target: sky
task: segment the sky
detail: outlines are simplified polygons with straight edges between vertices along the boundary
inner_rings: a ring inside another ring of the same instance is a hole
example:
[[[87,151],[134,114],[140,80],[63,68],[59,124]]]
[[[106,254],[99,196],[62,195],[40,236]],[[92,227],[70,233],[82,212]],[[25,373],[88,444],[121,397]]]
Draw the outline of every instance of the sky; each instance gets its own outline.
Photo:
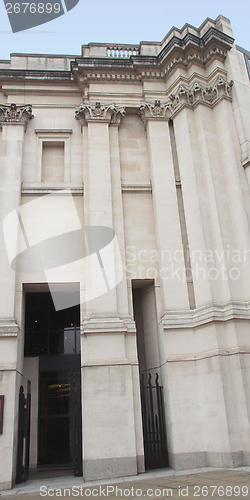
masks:
[[[118,2],[113,0],[82,0],[70,11],[64,15],[43,25],[17,33],[12,33],[11,28],[3,0],[0,0],[0,60],[9,60],[11,53],[37,53],[81,55],[81,45],[91,42],[128,43],[139,44],[140,41],[161,41],[173,26],[181,28],[186,22],[198,28],[207,17],[214,19],[220,14],[230,19],[236,43],[240,46],[250,51],[250,1],[242,0],[210,1],[175,0],[122,0]]]

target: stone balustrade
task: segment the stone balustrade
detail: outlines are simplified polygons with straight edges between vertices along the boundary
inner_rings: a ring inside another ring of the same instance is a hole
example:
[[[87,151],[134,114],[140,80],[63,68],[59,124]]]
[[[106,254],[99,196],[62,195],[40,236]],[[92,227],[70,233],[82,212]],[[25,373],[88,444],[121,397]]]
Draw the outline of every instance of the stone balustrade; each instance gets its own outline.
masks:
[[[134,56],[139,55],[140,53],[139,46],[137,45],[113,45],[113,44],[107,46],[107,55],[108,57],[117,58],[128,58],[133,55]]]

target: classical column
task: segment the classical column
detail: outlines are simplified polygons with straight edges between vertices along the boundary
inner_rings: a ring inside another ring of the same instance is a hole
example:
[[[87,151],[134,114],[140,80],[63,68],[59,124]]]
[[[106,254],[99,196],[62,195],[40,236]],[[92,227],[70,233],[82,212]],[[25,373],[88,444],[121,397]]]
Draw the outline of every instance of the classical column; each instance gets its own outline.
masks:
[[[206,229],[204,225],[202,205],[203,181],[201,178],[199,157],[197,154],[197,140],[193,117],[193,110],[185,108],[173,119],[175,133],[177,150],[180,172],[180,180],[183,198],[188,237],[189,251],[196,302],[196,307],[212,302],[212,294],[211,285],[208,285],[208,264],[205,260],[206,250],[206,246],[210,248],[207,240]]]
[[[121,174],[120,158],[119,139],[118,131],[121,120],[121,114],[118,114],[115,119],[113,119],[109,129],[110,145],[111,178],[112,190],[112,200],[114,209],[113,212],[113,225],[119,244],[123,268],[123,277],[121,281],[117,286],[117,311],[124,317],[129,316],[127,286],[126,277],[126,268],[125,245],[124,222],[122,197]]]
[[[12,105],[0,105],[0,122],[2,130],[2,136],[0,158],[0,246],[1,253],[0,266],[1,297],[0,311],[0,392],[5,395],[4,422],[3,434],[1,438],[1,450],[0,465],[5,485],[10,487],[12,483],[14,466],[13,445],[16,433],[16,406],[18,402],[18,397],[17,393],[20,383],[18,371],[18,360],[21,356],[18,352],[22,345],[18,336],[19,326],[15,322],[16,284],[15,271],[10,268],[4,241],[3,222],[6,216],[13,210],[18,208],[20,204],[21,181],[24,135],[27,125],[32,116],[32,109],[30,105],[20,106]],[[17,234],[13,234],[13,245],[17,244]]]
[[[80,119],[83,124],[87,124],[88,134],[88,177],[85,181],[85,201],[84,205],[85,221],[89,228],[105,228],[103,231],[104,239],[106,228],[113,231],[113,207],[111,177],[109,126],[111,122],[116,120],[125,113],[124,109],[113,104],[107,105],[101,105],[99,102],[94,105],[82,103],[76,109],[76,118]],[[103,274],[103,280],[100,276],[99,284],[100,288],[100,294],[93,300],[93,292],[91,297],[93,301],[89,302],[89,289],[93,290],[93,285],[91,277],[86,276],[86,315],[92,316],[96,316],[104,314],[107,316],[117,316],[117,300],[115,287],[109,282],[109,276]],[[106,270],[112,274],[112,263],[105,268],[105,261],[103,264],[104,274]],[[113,279],[118,283],[120,280],[116,273],[119,273],[117,265]],[[90,274],[96,272],[91,267]]]
[[[210,415],[205,404],[195,392],[192,406],[194,427],[189,436],[193,433],[200,443],[203,439],[207,450],[206,459],[209,464],[214,464],[214,451],[222,462],[227,464],[241,462],[237,450],[246,450],[249,445],[249,437],[247,431],[249,424],[245,392],[245,377],[241,375],[242,352],[247,353],[247,344],[243,332],[247,331],[248,325],[243,323],[245,305],[249,295],[249,266],[247,261],[240,262],[249,247],[249,230],[246,214],[245,200],[241,188],[245,185],[242,167],[241,169],[237,135],[232,111],[231,98],[232,84],[219,75],[213,85],[205,88],[197,80],[191,88],[181,85],[171,100],[172,117],[174,121],[177,147],[191,255],[196,245],[201,252],[207,252],[208,261],[201,264],[207,276],[203,283],[196,281],[197,276],[193,273],[198,306],[202,306],[202,301],[211,301],[212,307],[236,304],[241,315],[241,322],[234,321],[232,316],[224,313],[221,317],[224,322],[222,328],[214,320],[198,329],[198,324],[191,334],[195,340],[192,350],[194,357],[190,356],[189,361],[197,361],[201,365],[203,357],[207,356],[210,343],[212,370],[206,374],[206,369],[200,373],[204,375],[203,383],[207,379],[207,400],[212,402],[217,418],[210,422]],[[207,436],[202,430],[197,431],[199,422],[198,412],[202,412],[203,421],[208,422],[211,428],[209,444],[206,444]],[[172,420],[177,432],[186,432],[178,421],[179,407],[175,408],[174,400],[172,406]],[[171,359],[178,360],[181,377],[189,379],[185,368],[189,363],[181,364],[181,352],[178,348],[178,357]],[[171,379],[176,381],[177,371],[171,376],[171,365],[169,362],[168,377],[171,395]],[[198,339],[203,335],[206,340],[206,351],[197,351],[204,348]],[[239,252],[239,259],[232,259],[232,251]],[[186,342],[190,341],[187,330],[185,332]],[[243,269],[238,279],[236,271]],[[191,402],[192,383],[189,388]],[[178,450],[182,451],[182,442]],[[166,321],[165,328],[169,328]]]
[[[228,202],[228,215],[230,218],[231,227],[230,228],[231,238],[234,242],[234,250],[238,251],[239,259],[232,259],[231,267],[235,269],[235,272],[231,274],[230,279],[231,294],[233,299],[237,298],[238,300],[249,301],[250,297],[250,231],[249,220],[247,216],[248,206],[248,200],[244,193],[244,173],[240,163],[237,149],[238,137],[231,103],[226,100],[222,100],[213,110],[215,121],[216,133],[218,140],[218,146],[220,154],[222,172],[223,172]],[[237,269],[239,274],[237,276]]]
[[[176,184],[170,138],[168,121],[172,111],[168,105],[162,105],[159,100],[154,103],[142,102],[139,112],[147,130],[148,143],[150,162],[153,200],[159,267],[164,311],[189,309],[189,302],[187,288],[184,257],[176,188]]]
[[[134,474],[143,470],[143,447],[140,414],[140,399],[134,322],[128,318],[125,282],[119,274],[122,260],[120,250],[114,253],[115,266],[113,284],[109,287],[109,269],[105,269],[106,261],[102,260],[103,271],[106,275],[106,289],[100,285],[100,294],[84,305],[82,328],[82,381],[83,437],[84,474],[85,480]],[[125,113],[124,109],[113,104],[90,104],[82,103],[76,109],[76,118],[82,121],[82,128],[87,126],[88,146],[88,171],[85,181],[84,200],[85,224],[91,230],[97,227],[100,234],[107,228],[114,231],[114,238],[121,246],[124,253],[124,237],[122,227],[122,211],[120,182],[120,172],[117,129],[121,118]],[[96,270],[90,265],[85,284],[85,296],[88,300],[88,288],[91,284]],[[119,290],[115,287],[121,282]],[[101,249],[99,257],[103,258]]]
[[[244,168],[250,190],[250,129],[249,125],[250,103],[250,97],[249,76],[246,65],[247,63],[247,56],[242,52],[238,50],[235,44],[234,44],[228,54],[225,62],[225,66],[230,76],[234,82],[234,97],[232,102],[232,106],[234,114],[234,117],[237,128],[237,133],[239,138],[241,158],[241,163]]]

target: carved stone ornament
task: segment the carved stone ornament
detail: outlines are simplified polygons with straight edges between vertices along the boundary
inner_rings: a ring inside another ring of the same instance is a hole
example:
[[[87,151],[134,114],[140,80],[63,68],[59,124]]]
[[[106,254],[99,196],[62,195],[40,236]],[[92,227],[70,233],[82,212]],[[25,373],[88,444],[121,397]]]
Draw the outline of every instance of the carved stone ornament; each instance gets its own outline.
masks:
[[[115,104],[116,103],[102,105],[99,101],[94,104],[80,103],[80,105],[76,107],[75,112],[75,117],[83,122],[85,121],[87,122],[91,121],[95,122],[105,122],[111,124],[115,124],[120,125],[121,117],[125,115],[125,109],[122,107]]]
[[[154,103],[150,103],[145,101],[141,101],[141,104],[139,109],[139,113],[144,123],[149,119],[158,119],[168,120],[172,115],[172,105],[171,101],[170,101],[166,103],[161,103],[160,100],[155,100],[155,102]]]
[[[32,110],[32,106],[30,105],[26,105],[20,106],[13,103],[9,105],[1,105],[0,103],[0,123],[3,124],[19,124],[24,125],[26,130],[29,120],[33,118]]]
[[[139,113],[144,124],[146,124],[148,119],[157,119],[168,120],[174,116],[184,107],[194,107],[198,104],[204,104],[212,107],[222,99],[226,98],[227,99],[232,100],[231,94],[233,82],[228,83],[223,76],[218,76],[214,84],[209,87],[204,87],[199,81],[195,81],[191,88],[189,89],[184,85],[180,85],[175,93],[171,94],[167,102],[163,103],[157,100],[153,103],[142,101],[139,109]]]

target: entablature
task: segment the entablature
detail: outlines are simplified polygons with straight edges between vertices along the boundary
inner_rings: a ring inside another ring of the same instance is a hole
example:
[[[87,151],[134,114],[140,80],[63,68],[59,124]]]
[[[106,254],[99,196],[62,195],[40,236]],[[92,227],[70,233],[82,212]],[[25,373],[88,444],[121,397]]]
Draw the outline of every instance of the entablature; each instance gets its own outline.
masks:
[[[234,41],[232,37],[216,27],[216,21],[208,20],[207,27],[202,24],[202,32],[188,25],[181,30],[173,28],[167,38],[160,44],[143,42],[138,46],[128,46],[116,44],[90,44],[83,47],[83,56],[71,61],[71,67],[72,73],[81,86],[94,81],[110,81],[117,82],[157,80],[165,80],[176,67],[183,67],[187,68],[194,64],[202,66],[206,66],[216,59],[223,62]]]
[[[50,86],[55,84],[55,92],[65,94],[79,90],[84,96],[90,83],[129,84],[134,84],[157,81],[166,83],[170,75],[174,75],[176,68],[189,69],[193,67],[205,69],[215,61],[221,67],[234,42],[229,28],[230,22],[221,16],[216,20],[206,19],[199,29],[187,24],[180,30],[174,27],[161,42],[142,42],[138,45],[134,44],[120,44],[92,43],[82,46],[82,56],[71,56],[19,54],[12,54],[11,63],[6,68],[7,60],[2,68],[0,64],[0,80],[6,96],[13,91],[9,87],[20,86],[20,81],[24,85],[34,86],[34,93],[51,91]]]

